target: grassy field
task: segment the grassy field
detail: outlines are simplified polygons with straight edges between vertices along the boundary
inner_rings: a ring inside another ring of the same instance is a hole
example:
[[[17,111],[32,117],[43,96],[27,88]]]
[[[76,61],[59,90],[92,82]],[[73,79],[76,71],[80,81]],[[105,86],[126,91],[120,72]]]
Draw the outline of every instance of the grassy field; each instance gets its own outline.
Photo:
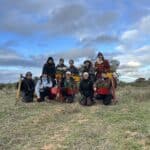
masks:
[[[140,87],[126,86],[118,88],[117,92],[119,103],[113,106],[103,106],[102,104],[98,103],[91,107],[82,107],[76,102],[73,104],[62,104],[57,102],[45,103],[38,103],[26,104],[19,102],[15,107],[15,90],[11,89],[8,93],[4,89],[0,91],[0,149],[3,150],[61,150],[122,150],[150,150],[150,87]]]

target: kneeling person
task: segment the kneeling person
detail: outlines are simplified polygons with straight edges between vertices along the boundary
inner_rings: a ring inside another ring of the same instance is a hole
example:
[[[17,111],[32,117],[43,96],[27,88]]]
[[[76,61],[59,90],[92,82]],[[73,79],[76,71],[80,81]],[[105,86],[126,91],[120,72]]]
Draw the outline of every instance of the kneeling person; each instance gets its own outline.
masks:
[[[94,93],[93,86],[93,82],[89,79],[89,75],[88,72],[84,72],[83,74],[83,78],[80,83],[79,87],[79,91],[80,91],[82,97],[80,101],[80,104],[83,105],[92,106],[90,105],[94,104],[93,97]]]
[[[35,88],[35,92],[37,97],[37,101],[40,102],[44,101],[46,99],[44,98],[53,99],[54,97],[51,93],[51,88],[55,86],[56,83],[54,79],[50,77],[49,78],[47,74],[43,74],[38,81]]]
[[[102,100],[104,105],[108,105],[112,103],[113,96],[112,95],[112,84],[111,79],[108,78],[106,74],[107,73],[102,73],[102,78],[97,79],[97,80],[94,85],[94,91],[96,92],[96,96],[95,98],[99,100]]]
[[[68,71],[67,70],[65,78],[62,78],[60,86],[61,86],[61,94],[65,102],[70,103],[74,102],[75,93],[76,83],[75,83],[73,78],[71,77],[71,73],[72,72]]]
[[[27,72],[25,77],[22,82],[21,86],[22,100],[24,102],[33,102],[34,92],[35,86],[34,82],[32,78],[32,73],[31,72]]]

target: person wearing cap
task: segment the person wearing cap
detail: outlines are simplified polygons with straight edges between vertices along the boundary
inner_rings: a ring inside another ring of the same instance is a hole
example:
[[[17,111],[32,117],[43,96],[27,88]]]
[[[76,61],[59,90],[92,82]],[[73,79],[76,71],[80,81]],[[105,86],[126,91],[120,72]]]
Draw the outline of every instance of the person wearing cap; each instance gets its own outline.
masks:
[[[79,75],[79,71],[78,70],[74,65],[74,60],[69,60],[69,66],[67,70],[68,71],[70,71],[72,75]]]
[[[84,72],[88,72],[90,80],[92,80],[94,83],[95,79],[95,73],[93,65],[91,61],[89,60],[85,60],[82,67],[81,66],[81,71],[82,75]]]
[[[109,105],[113,102],[115,102],[115,91],[112,89],[114,89],[112,80],[111,80],[107,74],[108,73],[102,73],[101,76],[101,78],[98,78],[96,82],[94,84],[94,90],[96,95],[95,96],[96,99],[101,100],[102,100],[104,105]]]
[[[103,77],[101,75],[102,73],[106,73],[110,71],[110,66],[108,60],[104,59],[104,57],[102,53],[100,51],[97,56],[97,59],[95,63],[96,78],[97,79]]]
[[[93,83],[90,79],[89,77],[89,73],[88,72],[84,72],[83,74],[83,78],[80,83],[79,88],[80,93],[81,95],[80,104],[86,106],[90,106],[94,104],[93,97],[94,96]]]
[[[70,103],[74,102],[75,92],[74,91],[76,87],[76,83],[75,83],[73,78],[71,76],[71,72],[69,71],[67,71],[65,76],[66,77],[62,78],[60,85],[61,93],[63,100],[64,101],[68,103]]]
[[[32,77],[32,73],[31,72],[27,72],[23,80],[22,79],[21,89],[22,101],[24,102],[28,102],[26,103],[30,102],[33,102],[34,94],[35,85],[33,80]]]
[[[67,67],[64,63],[64,59],[62,58],[60,58],[59,63],[56,67],[56,77],[59,82],[63,76],[64,77],[66,70],[67,72]]]
[[[54,61],[55,60],[51,57],[50,56],[45,64],[44,63],[42,74],[46,74],[52,78],[55,79],[56,69]]]
[[[35,93],[37,97],[37,102],[42,102],[46,100],[46,98],[49,102],[50,99],[54,99],[55,97],[56,96],[51,93],[51,88],[55,86],[56,84],[55,80],[47,75],[48,74],[42,74],[42,75],[38,81],[37,82],[35,89]]]

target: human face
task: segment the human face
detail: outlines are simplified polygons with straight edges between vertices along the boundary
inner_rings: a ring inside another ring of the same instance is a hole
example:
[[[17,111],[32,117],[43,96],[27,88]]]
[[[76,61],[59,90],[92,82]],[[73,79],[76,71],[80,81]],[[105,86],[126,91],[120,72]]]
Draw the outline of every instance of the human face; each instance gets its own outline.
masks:
[[[32,75],[30,73],[28,76],[27,74],[27,79],[30,79],[28,80],[32,79]]]
[[[47,74],[43,74],[43,76],[42,74],[43,78],[47,78]]]
[[[89,67],[90,63],[88,62],[86,62],[85,65],[87,67]]]
[[[89,74],[83,74],[83,79],[87,80],[89,78]]]
[[[64,62],[63,60],[60,60],[60,63],[61,65],[65,63]]]
[[[101,54],[98,58],[100,58],[98,59],[102,61],[103,60],[103,56]]]
[[[70,66],[73,66],[73,62],[71,61],[69,61]]]
[[[68,73],[67,75],[66,73],[66,77],[68,80],[71,76],[72,75]]]
[[[51,59],[47,62],[50,64],[53,62]]]

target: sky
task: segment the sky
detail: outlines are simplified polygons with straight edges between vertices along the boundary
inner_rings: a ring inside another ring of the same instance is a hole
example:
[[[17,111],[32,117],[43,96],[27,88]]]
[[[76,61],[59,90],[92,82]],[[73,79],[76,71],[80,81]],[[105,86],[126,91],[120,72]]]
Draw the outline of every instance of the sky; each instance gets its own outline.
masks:
[[[34,76],[40,76],[44,64],[49,56],[53,56],[57,64],[59,58],[65,58],[65,64],[68,65],[68,59],[75,59],[75,65],[79,65],[86,59],[95,59],[98,52],[102,52],[107,60],[115,59],[120,61],[120,65],[117,72],[120,74],[120,80],[127,81],[127,82],[132,81],[139,77],[150,78],[150,0],[78,0],[74,1],[64,0],[0,0],[0,76],[0,83],[5,82],[13,82],[17,81],[20,73],[24,73],[31,70]]]

